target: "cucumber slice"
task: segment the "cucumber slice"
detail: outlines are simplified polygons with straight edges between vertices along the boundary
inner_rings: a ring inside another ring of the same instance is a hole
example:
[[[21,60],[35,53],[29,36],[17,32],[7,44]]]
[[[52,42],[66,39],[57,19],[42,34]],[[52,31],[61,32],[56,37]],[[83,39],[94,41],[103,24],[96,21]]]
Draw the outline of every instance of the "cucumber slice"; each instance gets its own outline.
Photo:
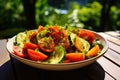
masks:
[[[29,38],[28,40],[27,37],[26,33],[22,32],[21,32],[17,34],[15,40],[15,45],[20,46],[22,49],[24,46],[24,42],[29,42]]]
[[[82,48],[83,46],[83,51],[87,52],[90,48],[90,43],[84,39],[79,37],[79,40],[83,43]],[[73,33],[70,33],[69,37],[71,45],[74,46],[74,43],[77,35]],[[81,45],[80,44],[80,46],[81,46]]]
[[[76,38],[76,34],[72,33],[70,33],[69,38],[71,45],[72,46],[74,46],[75,38]]]
[[[61,62],[61,60],[62,62],[66,53],[65,49],[61,46],[56,46],[54,51],[48,59],[47,62],[51,64],[57,64]]]
[[[87,52],[90,48],[90,43],[84,39],[83,38],[79,38],[79,41],[80,39],[83,44],[83,51]]]

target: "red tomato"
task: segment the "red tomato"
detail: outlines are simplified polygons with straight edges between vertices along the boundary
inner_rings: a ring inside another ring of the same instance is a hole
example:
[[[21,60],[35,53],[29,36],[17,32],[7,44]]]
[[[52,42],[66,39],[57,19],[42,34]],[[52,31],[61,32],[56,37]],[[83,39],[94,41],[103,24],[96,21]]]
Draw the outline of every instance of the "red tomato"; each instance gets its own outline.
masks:
[[[55,44],[54,43],[53,39],[49,37],[48,38],[44,38],[40,39],[39,43],[38,41],[38,46],[41,51],[46,52],[48,53],[53,52]]]
[[[66,59],[71,61],[72,62],[80,61],[85,60],[85,55],[82,53],[67,53],[66,55]]]
[[[80,30],[79,34],[77,35],[80,37],[85,39],[90,43],[92,44],[95,40],[95,36],[94,33],[86,30]]]
[[[13,46],[13,48],[14,54],[18,56],[23,58],[27,58],[27,54],[25,53],[23,53],[23,49],[21,47],[17,46]]]
[[[30,49],[26,50],[28,51],[28,55],[31,60],[38,61],[38,60],[42,61],[46,60],[48,56],[44,54],[41,52],[37,52],[34,50]]]
[[[24,42],[24,48],[27,49],[35,49],[39,47],[35,44],[30,42],[26,42],[25,44]]]

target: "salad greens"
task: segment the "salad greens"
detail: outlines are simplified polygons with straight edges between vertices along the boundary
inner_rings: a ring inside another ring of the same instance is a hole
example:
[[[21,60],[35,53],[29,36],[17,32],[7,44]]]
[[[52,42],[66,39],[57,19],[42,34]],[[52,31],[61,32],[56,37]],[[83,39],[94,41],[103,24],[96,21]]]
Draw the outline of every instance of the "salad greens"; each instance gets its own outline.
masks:
[[[21,54],[25,56],[23,58],[29,59],[31,60],[38,61],[49,64],[67,63],[80,61],[85,60],[92,57],[97,56],[103,47],[102,43],[101,42],[98,38],[96,38],[94,33],[91,31],[78,28],[72,28],[68,26],[61,26],[55,25],[51,26],[47,25],[46,27],[40,26],[39,25],[37,30],[29,30],[25,32],[21,32],[17,34],[15,38],[15,42],[14,46],[18,47],[13,49],[14,52],[17,56],[22,57],[18,55]],[[19,52],[20,51],[22,52]]]

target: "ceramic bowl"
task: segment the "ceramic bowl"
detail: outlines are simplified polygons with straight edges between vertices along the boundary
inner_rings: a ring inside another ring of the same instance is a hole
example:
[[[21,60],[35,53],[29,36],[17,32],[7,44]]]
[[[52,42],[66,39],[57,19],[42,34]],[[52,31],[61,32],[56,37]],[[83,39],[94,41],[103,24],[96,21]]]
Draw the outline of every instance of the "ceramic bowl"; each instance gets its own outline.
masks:
[[[94,62],[99,58],[105,54],[108,49],[108,44],[106,39],[102,36],[96,32],[94,32],[94,33],[97,39],[98,37],[102,43],[104,47],[99,55],[89,59],[81,61],[69,63],[54,64],[45,64],[35,61],[30,60],[28,59],[22,58],[18,56],[17,56],[13,53],[13,49],[12,49],[14,44],[15,38],[15,36],[9,39],[7,43],[7,49],[11,56],[21,62],[25,64],[33,67],[36,68],[48,70],[67,70],[80,68],[85,66],[89,65]]]

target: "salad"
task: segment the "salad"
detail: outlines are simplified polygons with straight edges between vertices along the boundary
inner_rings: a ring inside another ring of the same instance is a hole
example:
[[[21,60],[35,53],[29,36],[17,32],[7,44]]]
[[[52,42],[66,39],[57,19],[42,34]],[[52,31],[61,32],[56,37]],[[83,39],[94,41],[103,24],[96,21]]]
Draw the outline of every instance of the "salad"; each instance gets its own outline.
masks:
[[[52,64],[65,63],[69,63],[73,62],[82,61],[96,56],[99,55],[100,52],[103,47],[103,46],[99,39],[95,37],[94,33],[91,31],[78,28],[74,28],[66,26],[60,26],[56,25],[50,26],[46,26],[44,27],[40,25],[39,27],[38,25],[38,29],[34,30],[26,30],[28,31],[18,33],[15,37],[15,41],[14,43],[13,50],[14,54],[18,56],[23,58],[28,59],[35,61],[39,61],[46,64]]]

